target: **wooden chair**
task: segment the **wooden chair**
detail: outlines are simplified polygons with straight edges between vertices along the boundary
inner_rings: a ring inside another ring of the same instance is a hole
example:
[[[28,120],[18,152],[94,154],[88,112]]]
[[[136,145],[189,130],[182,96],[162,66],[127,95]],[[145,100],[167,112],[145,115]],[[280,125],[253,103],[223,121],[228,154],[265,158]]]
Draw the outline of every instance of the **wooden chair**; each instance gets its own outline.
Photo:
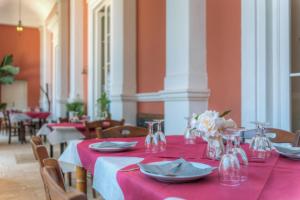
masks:
[[[86,130],[86,132],[88,136],[88,138],[93,138],[98,137],[96,133],[96,129],[99,128],[101,128],[103,130],[113,127],[118,126],[123,126],[125,122],[125,120],[123,119],[119,121],[115,120],[107,119],[103,120],[101,120],[89,122],[85,121],[84,123]]]
[[[37,136],[33,136],[31,139],[31,144],[34,156],[36,160],[38,160],[40,167],[43,167],[43,160],[50,158],[50,157],[48,153],[47,149],[43,144],[42,138]],[[71,172],[69,172],[67,173],[67,177],[69,185],[70,186],[72,186],[72,176]]]
[[[20,125],[22,124],[18,123],[13,123],[11,122],[10,113],[9,111],[4,111],[3,114],[4,114],[4,118],[6,125],[8,133],[8,143],[11,144],[11,138],[15,136],[18,136],[18,140],[22,143],[25,142],[25,135],[22,134],[25,134],[25,131],[22,131]]]
[[[273,142],[278,143],[291,143],[295,146],[299,146],[300,144],[299,142],[300,138],[300,133],[298,131],[295,133],[279,129],[273,128],[267,128],[266,131],[266,133],[275,133],[276,135],[276,137],[270,140]]]
[[[58,120],[59,123],[68,123],[69,122],[69,118],[64,118],[60,117]]]
[[[36,160],[38,160],[38,157],[36,149],[37,149],[37,145],[38,146],[44,145],[43,144],[42,138],[37,136],[33,136],[30,141],[33,153]]]
[[[61,180],[62,174],[59,167],[58,161],[54,159],[47,159],[45,160],[44,161],[44,166],[42,169],[41,173],[45,184],[47,188],[47,193],[48,193],[51,200],[87,200],[87,199],[86,195],[82,193],[77,191],[73,191],[69,192],[65,190],[64,185],[64,184]]]
[[[148,130],[147,129],[142,127],[128,126],[117,126],[107,129],[103,130],[100,128],[96,129],[97,137],[100,138],[119,138],[136,137],[142,137],[147,135],[148,134]]]

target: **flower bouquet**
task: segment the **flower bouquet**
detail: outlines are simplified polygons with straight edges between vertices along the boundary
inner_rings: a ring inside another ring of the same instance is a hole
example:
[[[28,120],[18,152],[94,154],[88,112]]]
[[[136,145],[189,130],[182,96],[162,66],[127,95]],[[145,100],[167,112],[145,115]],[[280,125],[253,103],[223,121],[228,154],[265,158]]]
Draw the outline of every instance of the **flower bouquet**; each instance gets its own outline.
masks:
[[[231,119],[225,119],[225,116],[231,112],[232,111],[226,111],[221,114],[220,113],[215,111],[208,110],[203,113],[199,115],[200,114],[193,114],[191,122],[191,126],[198,131],[204,140],[208,142],[207,147],[207,157],[214,160],[219,160],[224,152],[224,146],[222,136],[221,134],[224,129],[228,128],[232,128],[236,127],[236,123]]]

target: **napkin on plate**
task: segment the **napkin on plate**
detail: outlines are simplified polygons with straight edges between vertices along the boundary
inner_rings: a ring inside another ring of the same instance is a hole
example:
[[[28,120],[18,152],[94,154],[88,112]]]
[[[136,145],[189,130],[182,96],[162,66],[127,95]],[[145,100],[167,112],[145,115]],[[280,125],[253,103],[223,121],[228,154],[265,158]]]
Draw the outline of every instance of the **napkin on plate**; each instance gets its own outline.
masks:
[[[195,167],[189,162],[181,158],[174,161],[163,164],[157,165],[159,164],[143,164],[139,163],[138,166],[143,170],[149,173],[160,175],[169,176],[199,176],[209,174],[212,170],[212,168],[206,168],[202,169]]]
[[[288,154],[299,154],[300,156],[300,147],[294,147],[289,143],[273,143],[273,146],[280,152]]]
[[[100,142],[102,143],[97,143],[93,144],[93,147],[100,148],[128,148],[126,147],[136,146],[134,145],[138,142],[124,142],[120,143],[114,142]]]

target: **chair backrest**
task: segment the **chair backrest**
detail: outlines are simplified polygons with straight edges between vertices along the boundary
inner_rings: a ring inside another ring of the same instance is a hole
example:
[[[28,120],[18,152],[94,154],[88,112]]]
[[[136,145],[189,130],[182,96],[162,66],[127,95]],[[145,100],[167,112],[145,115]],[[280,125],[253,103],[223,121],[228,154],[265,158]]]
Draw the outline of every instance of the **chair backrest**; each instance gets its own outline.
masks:
[[[36,146],[35,148],[37,159],[40,165],[40,167],[43,167],[44,165],[44,161],[45,159],[49,159],[50,158],[46,147],[43,145],[38,145],[40,146]]]
[[[36,160],[38,160],[37,152],[36,151],[36,147],[44,144],[43,143],[43,142],[41,137],[37,136],[32,136],[31,140],[30,141],[33,153]]]
[[[10,112],[6,110],[4,110],[3,113],[4,119],[7,124],[5,124],[9,127],[7,128],[11,128],[11,121],[10,116]]]
[[[61,117],[58,119],[59,123],[68,123],[69,121],[69,119],[67,118],[63,118]]]
[[[120,120],[120,121],[108,119],[104,119],[106,120],[91,121],[91,122],[84,121],[84,123],[88,137],[89,138],[99,137],[98,136],[96,133],[96,129],[97,129],[101,128],[102,130],[117,126],[121,126],[124,125],[125,121],[124,119]]]
[[[70,192],[66,192],[65,188],[64,187],[64,183],[59,180],[62,178],[62,174],[59,167],[58,162],[57,160],[53,159],[47,159],[45,160],[44,161],[44,166],[41,173],[45,184],[47,188],[50,198],[54,200],[87,200],[87,198],[85,194],[76,191]]]
[[[267,128],[266,131],[268,133],[275,133],[276,135],[276,137],[272,139],[271,138],[272,142],[279,143],[291,143],[295,146],[298,146],[299,144],[300,135],[299,132],[297,132],[295,133],[283,130],[274,128]]]
[[[142,127],[128,126],[117,126],[107,129],[103,130],[101,129],[97,129],[97,134],[99,138],[119,138],[136,137],[142,137],[147,135],[148,134],[148,130],[147,129]]]

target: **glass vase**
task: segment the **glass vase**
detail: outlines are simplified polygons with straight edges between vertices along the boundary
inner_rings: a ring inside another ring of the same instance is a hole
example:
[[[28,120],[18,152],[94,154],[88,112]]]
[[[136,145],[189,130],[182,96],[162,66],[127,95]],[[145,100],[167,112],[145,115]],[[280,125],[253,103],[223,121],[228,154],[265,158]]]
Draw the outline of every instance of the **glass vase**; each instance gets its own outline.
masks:
[[[222,136],[218,134],[214,136],[211,136],[207,137],[207,145],[206,154],[209,159],[216,160],[220,160],[222,156],[223,155],[225,150],[222,137]]]

